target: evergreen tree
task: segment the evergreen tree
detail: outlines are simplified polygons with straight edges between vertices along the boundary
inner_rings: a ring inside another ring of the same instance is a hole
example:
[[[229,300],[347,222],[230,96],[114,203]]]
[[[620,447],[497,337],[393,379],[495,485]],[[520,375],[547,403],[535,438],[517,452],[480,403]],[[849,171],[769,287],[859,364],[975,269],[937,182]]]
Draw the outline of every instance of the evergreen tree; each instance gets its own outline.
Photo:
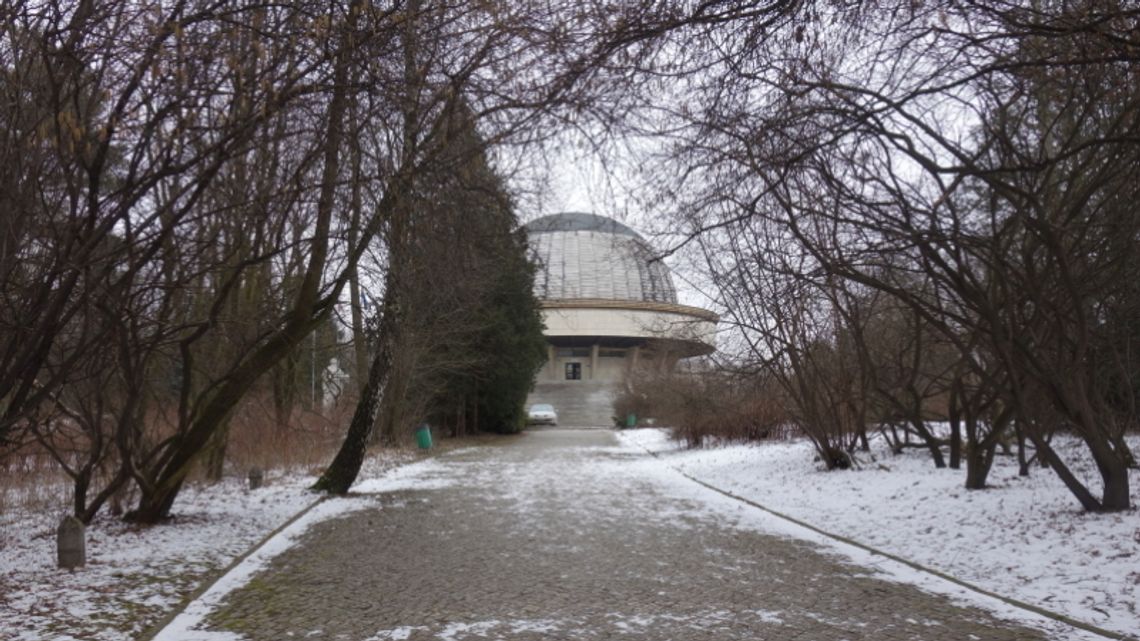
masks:
[[[401,233],[388,235],[388,273],[379,329],[375,338],[374,359],[344,446],[315,488],[336,493],[347,492],[357,474],[373,430],[382,441],[397,441],[425,419],[459,434],[471,425],[480,430],[507,433],[523,428],[525,398],[546,355],[539,304],[533,293],[534,265],[529,261],[526,241],[502,181],[491,168],[471,113],[462,107],[452,114],[444,134],[428,152],[436,155],[435,171],[417,175],[410,197],[396,209],[405,213],[400,222]]]
[[[544,328],[538,301],[533,292],[535,267],[528,258],[525,233],[520,230],[507,239],[490,296],[486,302],[484,327],[479,343],[483,352],[485,367],[476,392],[479,411],[478,430],[509,433],[520,431],[525,425],[525,400],[533,384],[534,376],[546,361],[546,344],[543,335]]]

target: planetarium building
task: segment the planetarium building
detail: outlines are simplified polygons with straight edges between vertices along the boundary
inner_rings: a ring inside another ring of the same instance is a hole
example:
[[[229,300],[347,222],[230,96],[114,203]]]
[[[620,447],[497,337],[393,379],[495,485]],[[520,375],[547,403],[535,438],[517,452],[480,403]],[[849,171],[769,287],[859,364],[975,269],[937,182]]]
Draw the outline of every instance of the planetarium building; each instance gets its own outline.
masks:
[[[655,255],[648,243],[634,230],[610,218],[586,213],[562,213],[539,218],[526,225],[530,245],[539,266],[535,287],[543,309],[548,345],[548,362],[537,378],[529,403],[552,403],[559,414],[560,426],[612,426],[613,400],[622,383],[635,371],[653,369],[664,371],[672,369],[679,359],[712,353],[717,316],[708,310],[679,304],[669,270]]]

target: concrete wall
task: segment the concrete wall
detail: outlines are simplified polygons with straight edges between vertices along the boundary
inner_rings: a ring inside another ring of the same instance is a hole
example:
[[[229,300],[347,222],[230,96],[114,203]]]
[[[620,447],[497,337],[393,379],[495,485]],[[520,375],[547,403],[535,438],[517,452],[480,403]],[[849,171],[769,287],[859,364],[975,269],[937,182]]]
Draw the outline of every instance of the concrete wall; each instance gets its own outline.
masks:
[[[546,327],[545,335],[549,338],[547,366],[537,375],[534,391],[528,396],[528,404],[550,403],[559,415],[559,425],[569,427],[612,427],[613,400],[630,370],[669,369],[681,358],[710,353],[714,348],[716,316],[708,311],[676,304],[641,301],[591,300],[545,300],[543,310]],[[567,379],[567,364],[577,364],[581,377],[576,380]]]
[[[597,369],[594,373],[595,380],[602,380],[618,382],[623,381],[628,370],[630,358],[628,351],[624,357],[599,357],[597,361]]]
[[[588,347],[564,348],[549,346],[547,364],[537,377],[537,381],[567,381],[567,364],[578,363],[581,376],[580,380],[619,382],[623,381],[632,363],[633,349],[623,349],[605,348],[596,344]],[[572,349],[574,353],[568,353]],[[620,355],[614,354],[620,351]]]
[[[579,307],[573,306],[569,301],[556,306],[544,305],[543,312],[547,336],[577,337],[592,336],[603,336],[627,338],[666,339],[693,343],[693,353],[706,353],[712,350],[715,343],[715,320],[696,315],[697,310],[690,314],[685,307],[676,305],[643,304],[643,308],[591,307],[585,302]]]

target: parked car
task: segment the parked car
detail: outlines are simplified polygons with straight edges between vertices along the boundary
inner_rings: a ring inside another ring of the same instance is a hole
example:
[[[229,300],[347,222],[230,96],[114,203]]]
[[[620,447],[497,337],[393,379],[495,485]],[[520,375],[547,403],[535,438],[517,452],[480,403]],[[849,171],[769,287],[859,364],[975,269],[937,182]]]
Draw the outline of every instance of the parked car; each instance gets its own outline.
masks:
[[[531,406],[528,411],[528,424],[536,425],[538,424],[557,425],[557,413],[552,405],[539,403]]]

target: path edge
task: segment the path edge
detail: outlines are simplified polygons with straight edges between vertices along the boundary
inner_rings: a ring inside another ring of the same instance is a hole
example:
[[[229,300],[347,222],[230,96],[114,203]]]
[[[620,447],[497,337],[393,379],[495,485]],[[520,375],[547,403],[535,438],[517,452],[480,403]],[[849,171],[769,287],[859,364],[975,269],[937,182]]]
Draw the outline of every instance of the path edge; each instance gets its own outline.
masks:
[[[286,529],[310,512],[318,505],[330,498],[329,494],[322,494],[306,506],[248,548],[245,552],[236,557],[210,580],[201,584],[193,591],[182,599],[177,606],[143,631],[136,641],[151,641],[168,626],[193,603],[200,598],[253,554]]]
[[[933,568],[926,566],[891,553],[880,550],[847,537],[829,532],[809,523],[765,506],[757,502],[699,479],[670,463],[658,453],[637,442],[638,447],[664,463],[671,469],[690,481],[722,495],[763,511],[771,515],[789,522],[831,539],[899,563],[910,568],[936,577],[979,594],[995,599],[1006,604],[1102,637],[1119,641],[1139,641],[1136,637],[1130,636],[1126,633],[1109,630],[1036,605],[991,591]]]
[[[200,598],[253,554],[262,548],[271,540],[305,516],[321,503],[339,496],[323,492],[317,492],[307,488],[301,491],[318,494],[314,500],[252,545],[244,552],[236,557],[208,582],[204,582],[179,602],[173,609],[142,631],[134,641],[152,641],[192,604]],[[449,450],[433,447],[429,450],[420,452],[421,456],[410,462],[396,465],[385,473],[412,463],[448,454]]]

